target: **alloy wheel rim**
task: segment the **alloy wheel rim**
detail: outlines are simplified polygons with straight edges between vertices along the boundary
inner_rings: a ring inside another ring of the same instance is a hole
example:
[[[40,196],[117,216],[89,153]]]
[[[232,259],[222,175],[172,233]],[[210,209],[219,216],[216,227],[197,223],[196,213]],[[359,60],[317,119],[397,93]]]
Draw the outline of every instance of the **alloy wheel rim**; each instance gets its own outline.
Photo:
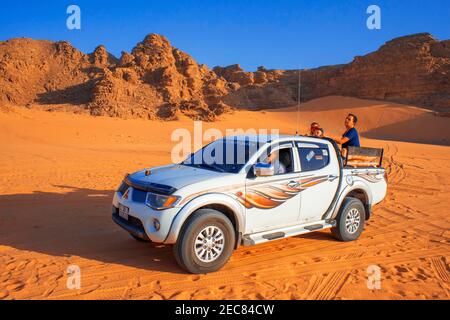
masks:
[[[361,223],[361,218],[359,210],[355,208],[353,208],[347,214],[345,223],[346,229],[350,234],[353,234],[357,232]]]
[[[225,245],[225,241],[224,234],[222,230],[216,226],[208,226],[203,229],[200,232],[197,236],[194,245],[194,250],[197,258],[201,261],[207,263],[213,262],[219,258],[223,252]]]

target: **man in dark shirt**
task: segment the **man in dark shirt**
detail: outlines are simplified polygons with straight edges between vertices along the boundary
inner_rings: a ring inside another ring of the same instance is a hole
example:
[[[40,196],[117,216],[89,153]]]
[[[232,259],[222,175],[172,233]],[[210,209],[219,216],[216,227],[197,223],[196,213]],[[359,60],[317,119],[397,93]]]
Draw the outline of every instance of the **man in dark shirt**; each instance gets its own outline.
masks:
[[[346,157],[347,153],[347,148],[351,146],[358,147],[360,147],[359,133],[355,127],[358,121],[358,120],[357,116],[353,114],[350,114],[346,117],[345,122],[346,131],[343,135],[342,138],[336,140],[337,143],[342,145],[342,153],[343,157]]]

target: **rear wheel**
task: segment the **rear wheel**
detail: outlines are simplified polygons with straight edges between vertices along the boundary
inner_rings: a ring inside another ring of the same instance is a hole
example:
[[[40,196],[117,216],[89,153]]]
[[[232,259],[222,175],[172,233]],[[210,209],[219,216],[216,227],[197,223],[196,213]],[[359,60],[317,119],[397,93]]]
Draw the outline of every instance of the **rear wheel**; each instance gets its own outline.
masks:
[[[191,217],[183,228],[174,247],[174,251],[175,259],[181,267],[190,272],[196,274],[202,274],[217,271],[225,265],[230,257],[234,249],[235,239],[235,232],[231,221],[224,215],[218,211],[211,209],[200,209]]]
[[[337,225],[333,228],[331,230],[334,237],[341,241],[353,241],[358,239],[364,229],[366,215],[364,205],[359,199],[349,197],[344,199],[344,201],[338,214],[336,219]]]

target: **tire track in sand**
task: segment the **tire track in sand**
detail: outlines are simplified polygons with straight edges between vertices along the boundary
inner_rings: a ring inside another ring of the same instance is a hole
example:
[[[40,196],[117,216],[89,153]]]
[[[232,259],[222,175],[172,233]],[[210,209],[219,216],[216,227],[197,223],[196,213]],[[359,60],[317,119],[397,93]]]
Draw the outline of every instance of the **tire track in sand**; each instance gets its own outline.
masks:
[[[348,280],[350,273],[345,271],[338,272],[330,273],[323,277],[319,277],[316,275],[312,275],[310,283],[300,299],[321,300],[330,300],[336,297],[336,296]]]
[[[450,299],[450,277],[449,266],[447,262],[446,263],[446,258],[442,256],[438,256],[436,257],[432,257],[427,260],[431,263],[432,270],[434,271],[434,272],[442,288]]]

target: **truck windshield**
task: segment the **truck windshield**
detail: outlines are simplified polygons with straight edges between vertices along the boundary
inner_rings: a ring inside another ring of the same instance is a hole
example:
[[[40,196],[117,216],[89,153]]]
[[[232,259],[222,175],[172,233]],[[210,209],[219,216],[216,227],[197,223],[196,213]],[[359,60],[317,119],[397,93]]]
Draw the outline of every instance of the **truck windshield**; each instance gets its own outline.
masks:
[[[207,145],[200,150],[188,157],[182,164],[183,165],[196,167],[219,172],[238,173],[242,168],[257,151],[263,143],[255,141],[231,139],[229,138],[225,138],[213,142]]]

